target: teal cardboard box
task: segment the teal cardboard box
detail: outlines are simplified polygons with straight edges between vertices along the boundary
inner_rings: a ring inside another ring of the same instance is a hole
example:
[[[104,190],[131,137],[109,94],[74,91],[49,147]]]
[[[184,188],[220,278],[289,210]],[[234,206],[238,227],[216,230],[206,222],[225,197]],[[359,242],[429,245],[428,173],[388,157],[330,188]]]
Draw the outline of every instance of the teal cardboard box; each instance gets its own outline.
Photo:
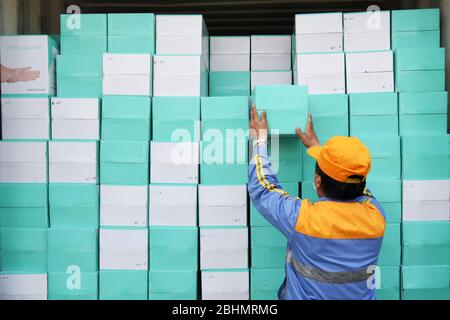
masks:
[[[402,300],[450,300],[450,265],[437,265],[435,266],[402,266]]]
[[[237,97],[202,97],[201,102],[202,134],[203,139],[206,139],[211,136],[214,136],[220,133],[222,139],[226,139],[229,134],[237,134],[237,131],[245,132],[241,137],[248,137],[247,131],[249,128],[249,98],[236,96]]]
[[[58,228],[62,227],[73,228],[98,228],[99,224],[99,190],[98,185],[90,184],[78,184],[50,183],[49,188],[50,218],[50,223],[52,228]]]
[[[402,212],[402,206],[401,202],[380,202],[380,204],[383,209],[385,213],[387,223],[399,223],[401,222]]]
[[[403,257],[402,264],[406,266],[415,265],[450,265],[450,221],[412,221],[408,222],[403,222],[402,226],[403,250]]]
[[[392,32],[392,49],[394,50],[406,48],[429,48],[433,47],[437,48],[440,47],[440,30],[432,30],[428,31],[412,31],[396,32]]]
[[[200,97],[153,97],[153,107],[152,124],[153,130],[152,141],[159,142],[171,142],[178,141],[182,137],[184,142],[196,142],[200,141]]]
[[[68,273],[64,272],[52,272],[48,273],[48,300],[98,300],[98,272],[81,272],[78,274],[78,270],[75,268]]]
[[[420,71],[398,71],[396,75],[396,89],[400,92],[424,92],[445,91],[445,70],[422,70]]]
[[[367,115],[365,116],[350,116],[350,136],[357,137],[366,135],[377,136],[395,136],[399,134],[398,115]]]
[[[433,180],[450,179],[450,156],[449,135],[444,134],[442,135],[408,135],[402,136],[402,175],[404,180]]]
[[[99,271],[99,300],[148,300],[148,272],[144,270],[134,271],[136,270],[108,270],[108,271]]]
[[[307,199],[311,201],[313,203],[317,202],[319,199],[318,194],[317,196],[317,191],[315,190],[313,181],[304,181],[301,183],[302,197],[300,198],[305,199]]]
[[[220,164],[212,163],[210,164],[201,164],[200,169],[200,175],[202,184],[209,185],[240,185],[248,183],[248,165],[244,163],[226,163]]]
[[[371,165],[371,169],[369,175],[369,180],[373,179],[376,180],[399,180],[401,177],[401,154],[400,137],[396,135],[391,136],[360,136],[358,137],[370,151],[372,164]]]
[[[267,226],[271,226],[271,225],[257,210],[251,202],[250,209],[250,224],[252,227]],[[286,192],[293,197],[297,197],[299,193],[299,188],[298,183],[281,183],[281,188]]]
[[[308,107],[314,121],[314,126],[316,133],[319,137],[344,136],[349,136],[349,125],[348,123],[349,107],[348,95],[342,94],[324,94],[322,95],[310,95],[308,98]]]
[[[209,96],[250,96],[250,71],[211,71],[209,74]]]
[[[150,255],[150,270],[161,270],[165,271],[174,270],[182,271],[183,270],[198,270],[198,237],[199,233],[197,227],[151,227],[149,233]]]
[[[197,300],[198,296],[197,281],[197,271],[177,271],[153,270],[149,270],[149,300]]]
[[[278,269],[251,269],[251,277],[250,281],[251,285],[251,300],[278,300],[278,291],[284,279],[285,275],[285,271],[282,267]]]
[[[70,267],[77,266],[83,272],[96,272],[98,269],[98,230],[96,229],[53,228],[48,229],[48,266],[49,272],[67,272]]]
[[[301,161],[303,157],[302,153],[303,145],[298,137],[287,137],[283,136],[271,135],[270,141],[268,149],[271,160],[277,159],[282,160],[294,160]]]
[[[308,91],[307,86],[301,86],[275,85],[273,86],[256,86],[252,94],[252,104],[256,106],[259,112],[266,111],[267,115],[268,123],[270,123],[271,133],[276,134],[272,130],[278,131],[278,134],[285,135],[295,135],[296,129],[298,127],[304,131],[306,125],[308,114]]]
[[[400,134],[403,135],[426,134],[444,134],[447,132],[448,92],[405,92],[399,94],[400,128]]]
[[[400,180],[368,180],[367,183],[367,188],[380,203],[400,203],[402,200],[402,184]]]
[[[382,266],[377,269],[378,275],[378,284],[376,292],[376,296],[377,300],[400,300],[400,266]]]
[[[5,228],[0,230],[0,271],[22,272],[45,273],[47,272],[47,229],[33,228]]]
[[[81,14],[77,15],[69,14],[63,14],[60,16],[61,44],[61,55],[67,55],[74,54],[78,55],[89,54],[102,54],[107,51],[107,23],[106,14]]]
[[[103,58],[101,54],[96,55],[59,55],[56,57],[57,79],[57,96],[61,98],[93,98],[102,96],[103,63]]]
[[[150,141],[151,124],[150,122],[151,110],[151,97],[125,96],[104,96],[102,104],[102,140],[129,140]]]
[[[46,184],[22,183],[0,183],[0,228],[47,228],[49,224],[48,213],[48,199],[47,201],[48,190]]]
[[[397,223],[393,224],[386,224],[385,232],[379,256],[378,261],[378,266],[396,266],[400,265],[401,259],[401,240],[400,235],[401,233],[400,228],[400,224]]]
[[[284,268],[285,260],[287,240],[283,234],[274,227],[251,227],[251,254],[252,268],[264,269],[267,268]]]
[[[445,48],[411,48],[409,49],[399,49],[395,51],[395,67],[397,72],[402,71],[409,71],[432,70],[445,70]]]
[[[155,15],[151,13],[134,14],[119,13],[115,14],[108,14],[108,52],[112,53],[155,54],[155,38],[156,34],[155,29]]]
[[[145,141],[106,140],[103,140],[100,145],[100,160],[101,184],[126,185],[147,185],[149,182],[149,143]]]

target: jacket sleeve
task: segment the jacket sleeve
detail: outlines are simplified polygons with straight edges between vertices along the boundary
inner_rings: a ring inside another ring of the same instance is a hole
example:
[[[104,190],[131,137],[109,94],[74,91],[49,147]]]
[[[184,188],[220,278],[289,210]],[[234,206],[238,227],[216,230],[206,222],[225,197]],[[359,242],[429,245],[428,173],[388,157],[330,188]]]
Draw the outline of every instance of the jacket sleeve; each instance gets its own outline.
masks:
[[[275,227],[283,233],[288,239],[293,235],[301,204],[301,199],[297,197],[293,197],[289,195],[282,189],[274,172],[270,161],[267,155],[267,146],[258,146],[253,149],[253,157],[249,166],[249,178],[248,189],[251,201],[255,207],[263,216],[267,220]]]

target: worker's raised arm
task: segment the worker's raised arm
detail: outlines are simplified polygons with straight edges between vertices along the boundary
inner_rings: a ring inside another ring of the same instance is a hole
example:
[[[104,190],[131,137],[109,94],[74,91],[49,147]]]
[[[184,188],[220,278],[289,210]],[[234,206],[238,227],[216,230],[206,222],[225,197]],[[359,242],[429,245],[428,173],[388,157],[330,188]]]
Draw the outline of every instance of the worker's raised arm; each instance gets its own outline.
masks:
[[[257,210],[274,226],[279,230],[289,239],[294,232],[301,203],[301,199],[292,197],[282,190],[267,154],[267,135],[268,129],[266,115],[264,111],[260,120],[256,110],[253,106],[251,114],[251,134],[254,141],[253,156],[249,166],[249,177],[248,188],[251,201]]]

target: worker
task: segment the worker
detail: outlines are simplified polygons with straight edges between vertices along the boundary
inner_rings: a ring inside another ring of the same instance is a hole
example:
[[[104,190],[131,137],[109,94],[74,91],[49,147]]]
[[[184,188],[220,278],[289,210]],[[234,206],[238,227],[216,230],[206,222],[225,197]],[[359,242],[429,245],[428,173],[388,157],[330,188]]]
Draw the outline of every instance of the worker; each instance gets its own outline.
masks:
[[[251,200],[258,211],[287,238],[287,248],[285,266],[285,279],[278,292],[279,299],[286,300],[376,300],[374,281],[377,261],[385,230],[385,214],[379,203],[365,187],[366,179],[371,167],[370,151],[356,138],[335,136],[321,146],[315,133],[311,115],[309,115],[305,132],[300,129],[295,130],[300,139],[307,149],[307,154],[316,160],[316,167],[312,183],[320,199],[314,204],[309,200],[288,195],[281,187],[268,157],[267,145],[268,141],[268,125],[265,111],[259,118],[256,108],[252,106],[250,124],[253,146],[253,156],[249,169],[249,181],[248,188]]]

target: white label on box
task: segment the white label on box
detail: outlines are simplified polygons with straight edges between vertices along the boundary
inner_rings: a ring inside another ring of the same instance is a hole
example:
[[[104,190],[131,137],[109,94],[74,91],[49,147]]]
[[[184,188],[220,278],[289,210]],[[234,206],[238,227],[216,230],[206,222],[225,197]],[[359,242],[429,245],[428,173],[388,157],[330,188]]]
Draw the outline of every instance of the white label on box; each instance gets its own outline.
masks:
[[[282,70],[291,70],[291,54],[286,54],[251,54],[251,70],[256,71]]]
[[[148,270],[148,229],[100,229],[100,270]]]
[[[383,32],[390,33],[391,29],[390,24],[390,11],[375,11],[371,12],[344,13],[343,19],[344,23],[344,33],[354,33]]]
[[[103,95],[120,95],[143,96],[152,96],[151,87],[151,76],[147,75],[105,75],[103,78],[103,84],[102,91]]]
[[[311,74],[301,75],[297,73],[295,78],[296,80],[296,84],[307,85],[309,94],[345,94],[345,73],[337,74]]]
[[[249,300],[249,271],[216,271],[201,271],[202,283],[202,300]]]
[[[38,163],[40,162],[19,162],[15,163],[11,162],[2,162],[0,165],[0,183],[47,183],[47,166],[46,162]]]
[[[271,54],[276,53],[282,53],[291,54],[291,36],[259,36],[255,35],[251,37],[251,54],[263,53],[261,54],[267,53]]]
[[[339,52],[343,51],[343,33],[326,33],[322,34],[301,34],[295,36],[296,46],[296,53],[334,52]]]
[[[210,54],[213,55],[217,54],[222,55],[250,55],[250,36],[234,37],[226,36],[228,37],[210,37]]]
[[[345,60],[344,53],[326,53],[324,54],[300,54],[296,55],[296,69],[298,73],[303,75],[312,74],[338,74],[345,73]]]
[[[403,201],[403,205],[402,210],[403,221],[450,221],[450,200],[445,201],[433,200],[409,200],[407,201]]]
[[[406,201],[433,200],[442,201],[450,201],[450,180],[412,180],[408,181],[403,181],[403,200]]]
[[[393,51],[381,51],[379,52],[372,52],[350,53],[346,53],[346,70],[347,74],[358,73],[393,72]]]
[[[97,163],[97,142],[63,142],[49,141],[49,162],[68,163]]]
[[[391,50],[391,45],[390,32],[384,33],[362,33],[344,34],[344,45],[345,51],[349,52],[366,51],[372,51]]]
[[[292,71],[251,71],[251,86],[253,91],[255,86],[276,85],[292,85]]]
[[[8,142],[0,141],[0,163],[8,163],[6,162],[19,163],[23,162],[26,163],[35,163],[46,164],[47,160],[47,142]]]
[[[378,73],[374,72],[375,73],[365,73],[347,74],[347,93],[359,93],[382,92],[394,92],[394,72],[382,72]]]
[[[47,274],[0,274],[0,300],[47,300]]]
[[[88,119],[92,120],[99,119],[99,98],[52,98],[51,103],[51,109],[52,119]]]
[[[156,33],[158,36],[165,35],[196,35],[200,36],[207,33],[206,26],[203,20],[202,15],[156,15]]]
[[[3,120],[8,119],[50,119],[49,110],[49,98],[1,98],[1,115]]]
[[[250,54],[212,54],[210,57],[210,71],[250,71]]]
[[[118,206],[112,206],[100,205],[100,225],[103,226],[147,226],[147,206],[128,206],[124,205]]]
[[[100,140],[100,120],[88,120],[66,119],[56,119],[52,121],[52,139],[87,139]]]
[[[343,17],[342,13],[325,13],[323,14],[299,14],[295,15],[295,32],[297,35],[302,34],[311,34],[334,33],[343,33]]]
[[[49,162],[49,183],[97,183],[97,163],[93,162],[89,163],[77,162]]]
[[[3,118],[2,123],[2,139],[50,139],[50,119],[11,119]]]
[[[123,54],[103,53],[103,75],[151,75],[152,65],[152,58],[150,54]]]

